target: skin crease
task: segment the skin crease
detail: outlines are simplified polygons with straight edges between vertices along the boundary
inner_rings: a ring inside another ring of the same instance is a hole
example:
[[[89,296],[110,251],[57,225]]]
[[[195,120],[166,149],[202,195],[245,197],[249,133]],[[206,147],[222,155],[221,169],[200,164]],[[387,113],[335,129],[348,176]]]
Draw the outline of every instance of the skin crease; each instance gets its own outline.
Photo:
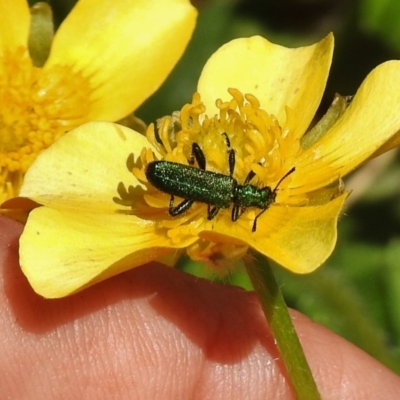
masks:
[[[96,285],[73,296],[57,300],[45,300],[33,292],[18,266],[18,238],[23,228],[19,223],[0,216],[0,332],[0,379],[1,397],[5,399],[151,399],[294,399],[273,341],[255,295],[234,287],[223,287],[157,264],[140,267]],[[293,310],[292,317],[323,399],[397,399],[400,392],[400,378],[350,343]]]

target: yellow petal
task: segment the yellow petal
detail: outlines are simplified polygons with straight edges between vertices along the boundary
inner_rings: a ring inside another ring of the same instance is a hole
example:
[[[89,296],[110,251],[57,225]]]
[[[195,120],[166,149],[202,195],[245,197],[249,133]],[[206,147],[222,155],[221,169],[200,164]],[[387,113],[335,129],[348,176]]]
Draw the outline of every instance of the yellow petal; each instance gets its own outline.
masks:
[[[171,251],[164,247],[171,247],[169,243],[164,239],[165,235],[158,236],[155,231],[153,223],[141,220],[132,215],[112,214],[100,215],[96,213],[65,211],[60,211],[45,207],[41,207],[32,211],[20,240],[20,263],[23,271],[35,291],[42,296],[48,298],[56,298],[66,296],[102,280],[155,259]]]
[[[190,38],[195,25],[196,11],[187,0],[113,0],[80,0],[56,33],[51,53],[44,69],[50,68],[54,65],[70,65],[90,79],[94,92],[91,98],[92,108],[88,117],[92,119],[115,120],[122,118],[135,109],[159,87],[183,53]]]
[[[128,208],[120,206],[112,199],[118,196],[117,186],[122,182],[127,189],[131,184],[135,188],[140,184],[127,167],[127,160],[130,154],[134,153],[136,159],[143,147],[152,147],[144,136],[128,128],[107,122],[90,122],[79,127],[64,135],[49,148],[41,153],[26,174],[24,182],[20,192],[20,197],[27,197],[41,204],[56,208],[71,209],[78,211],[85,209],[100,212],[120,210],[127,213]]]
[[[340,212],[349,193],[345,193],[324,205],[305,207],[271,206],[258,221],[256,233],[251,232],[252,222],[247,226],[239,222],[219,224],[215,225],[215,229],[208,235],[204,232],[203,237],[211,239],[215,236],[214,232],[222,234],[230,238],[231,244],[233,237],[237,244],[245,244],[268,257],[284,267],[296,273],[309,273],[316,269],[329,257],[335,246],[337,235],[337,222]],[[220,243],[224,239],[219,238]]]
[[[30,19],[30,14],[27,2],[26,0],[0,0],[0,57],[4,52],[5,50],[14,51],[17,47],[22,46],[26,47],[28,38]]]
[[[298,273],[310,273],[320,266],[331,254],[335,246],[337,237],[337,226],[338,218],[348,194],[344,193],[339,197],[325,204],[311,207],[275,207],[268,219],[260,229],[260,234],[271,232],[269,237],[249,241],[249,244],[258,251],[293,272]]]
[[[324,186],[346,175],[367,159],[378,149],[393,137],[400,129],[400,61],[389,61],[377,67],[369,74],[360,87],[351,103],[342,116],[331,129],[317,142],[301,154],[296,162],[296,172],[292,177],[291,186],[295,188],[291,190],[292,194],[314,190]]]
[[[382,146],[375,152],[373,153],[371,157],[376,157],[396,147],[400,146],[400,131],[398,131],[398,132]]]
[[[293,113],[292,117],[295,125],[293,129],[293,135],[302,135],[310,123],[320,102],[326,83],[330,67],[333,49],[333,36],[330,34],[324,39],[314,45],[292,49],[286,48],[272,43],[261,37],[253,37],[245,39],[236,39],[223,46],[209,59],[204,68],[198,84],[198,90],[207,108],[207,114],[212,115],[218,112],[214,102],[219,97],[226,101],[230,98],[227,88],[235,88],[244,93],[250,93],[257,97],[261,104],[261,108],[277,117],[281,125],[285,125],[286,117],[285,106],[290,107]]]

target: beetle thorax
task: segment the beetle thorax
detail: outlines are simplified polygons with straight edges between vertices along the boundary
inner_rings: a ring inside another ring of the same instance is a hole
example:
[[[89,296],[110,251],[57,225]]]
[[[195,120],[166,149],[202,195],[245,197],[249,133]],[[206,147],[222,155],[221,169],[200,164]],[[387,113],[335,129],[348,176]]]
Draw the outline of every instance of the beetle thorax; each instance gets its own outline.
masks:
[[[261,188],[250,184],[245,185],[239,185],[235,188],[233,202],[235,205],[246,208],[249,207],[256,207],[260,209],[265,209],[274,201],[275,197],[275,193],[268,187]]]

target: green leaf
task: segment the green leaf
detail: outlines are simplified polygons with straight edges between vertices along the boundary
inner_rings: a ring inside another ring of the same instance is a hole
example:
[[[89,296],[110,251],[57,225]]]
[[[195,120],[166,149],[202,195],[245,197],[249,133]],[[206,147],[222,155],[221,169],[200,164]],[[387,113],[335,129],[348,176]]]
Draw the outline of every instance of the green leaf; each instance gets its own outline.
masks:
[[[386,264],[383,273],[386,285],[385,297],[386,297],[388,305],[388,312],[391,323],[397,339],[397,348],[400,344],[400,306],[399,308],[400,300],[400,238],[396,238],[389,244],[386,250]]]
[[[391,47],[398,50],[400,49],[400,43],[399,39],[400,35],[400,26],[399,22],[400,8],[400,2],[397,0],[362,0],[360,3],[360,20],[362,29],[366,30],[379,36]]]

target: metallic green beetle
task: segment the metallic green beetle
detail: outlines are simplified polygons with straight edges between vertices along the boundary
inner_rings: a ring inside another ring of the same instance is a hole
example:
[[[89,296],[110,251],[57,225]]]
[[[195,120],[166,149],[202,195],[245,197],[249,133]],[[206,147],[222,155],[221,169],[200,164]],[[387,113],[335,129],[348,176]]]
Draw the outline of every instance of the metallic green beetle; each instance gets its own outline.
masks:
[[[228,161],[230,174],[226,175],[206,170],[206,161],[204,153],[197,143],[192,143],[192,156],[188,163],[193,164],[195,159],[199,168],[170,161],[154,161],[149,163],[146,170],[146,176],[148,180],[154,187],[163,192],[171,195],[169,206],[169,215],[174,216],[182,214],[192,206],[194,202],[200,202],[208,205],[207,219],[211,220],[215,217],[221,208],[228,208],[232,206],[231,220],[236,221],[248,207],[255,207],[262,210],[255,218],[253,223],[252,232],[256,231],[258,218],[275,202],[277,189],[282,181],[289,175],[295,171],[294,167],[282,177],[273,190],[268,186],[260,187],[250,184],[255,175],[254,171],[249,172],[243,184],[239,184],[233,176],[235,165],[235,152],[230,147],[229,138],[224,133],[228,147]],[[183,198],[182,202],[174,207],[174,195]]]

